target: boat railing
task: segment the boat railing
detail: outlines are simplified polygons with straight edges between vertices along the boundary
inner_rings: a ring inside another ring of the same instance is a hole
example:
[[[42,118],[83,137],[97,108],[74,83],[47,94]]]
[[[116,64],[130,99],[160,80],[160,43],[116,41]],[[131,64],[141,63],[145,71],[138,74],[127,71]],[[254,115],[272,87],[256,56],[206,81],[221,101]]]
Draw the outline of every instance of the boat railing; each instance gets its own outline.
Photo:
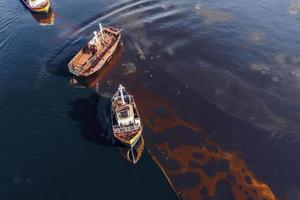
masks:
[[[123,127],[115,126],[113,127],[113,131],[116,133],[128,132],[136,130],[138,130],[140,126],[138,125],[130,125],[132,126]]]

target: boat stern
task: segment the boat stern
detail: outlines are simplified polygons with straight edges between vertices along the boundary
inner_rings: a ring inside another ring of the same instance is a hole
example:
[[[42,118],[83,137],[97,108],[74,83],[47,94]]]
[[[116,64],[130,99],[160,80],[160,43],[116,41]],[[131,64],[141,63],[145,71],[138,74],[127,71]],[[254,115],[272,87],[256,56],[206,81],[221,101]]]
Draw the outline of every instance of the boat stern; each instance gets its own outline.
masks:
[[[141,136],[142,130],[141,128],[136,134],[136,135],[129,140],[128,140],[121,138],[114,134],[114,135],[120,142],[126,146],[131,147],[135,146],[135,145]]]
[[[70,73],[76,76],[80,76],[80,74],[76,72],[73,68],[72,64],[69,63],[68,68]]]
[[[141,136],[141,134],[142,130],[140,130],[133,138],[129,140],[129,145],[132,147],[135,145]]]
[[[51,5],[51,1],[49,0],[48,0],[46,5],[45,6],[40,8],[32,9],[33,12],[38,13],[48,13],[50,9]]]

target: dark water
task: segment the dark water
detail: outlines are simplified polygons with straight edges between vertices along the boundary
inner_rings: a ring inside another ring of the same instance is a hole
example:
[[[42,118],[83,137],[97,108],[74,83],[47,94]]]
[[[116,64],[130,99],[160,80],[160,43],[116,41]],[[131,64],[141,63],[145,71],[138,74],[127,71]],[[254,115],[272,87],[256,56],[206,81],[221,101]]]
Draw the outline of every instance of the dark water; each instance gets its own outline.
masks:
[[[299,143],[300,115],[300,1],[295,0],[229,1],[174,1],[169,0],[109,1],[53,1],[53,12],[46,19],[32,14],[18,1],[1,0],[0,5],[0,96],[0,199],[143,199],[175,199],[179,197],[183,199],[269,199],[300,200],[300,147]],[[123,148],[112,144],[109,132],[109,98],[115,91],[118,83],[123,83],[135,97],[145,126],[144,135],[145,149],[139,162],[135,166],[124,158]],[[87,42],[99,22],[123,28],[123,44],[108,67],[95,76],[81,82],[81,87],[73,87],[68,83],[72,76],[68,73],[67,64],[74,54]]]

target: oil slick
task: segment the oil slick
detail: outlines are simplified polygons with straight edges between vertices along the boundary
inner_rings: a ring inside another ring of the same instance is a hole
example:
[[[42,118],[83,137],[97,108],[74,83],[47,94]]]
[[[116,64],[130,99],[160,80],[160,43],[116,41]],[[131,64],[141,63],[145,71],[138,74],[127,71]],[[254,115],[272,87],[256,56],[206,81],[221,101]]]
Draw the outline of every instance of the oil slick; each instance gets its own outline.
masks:
[[[252,43],[257,44],[261,44],[265,39],[265,34],[262,32],[256,31],[258,32],[254,32],[250,34],[250,39]]]
[[[227,190],[221,194],[229,194],[228,198],[232,197],[236,199],[264,199],[275,200],[276,198],[270,187],[264,182],[259,179],[249,168],[245,162],[238,153],[225,150],[215,141],[211,140],[202,128],[181,118],[171,104],[165,99],[157,96],[146,89],[143,84],[137,84],[136,79],[142,74],[135,73],[128,79],[129,85],[135,85],[129,89],[136,98],[137,103],[143,121],[147,127],[144,134],[147,149],[150,153],[155,161],[159,165],[179,197],[183,199],[203,199],[216,197],[220,194],[220,190]],[[121,154],[125,159],[133,163],[140,159],[143,151],[134,149],[123,148],[118,148]],[[106,82],[107,76],[94,79],[88,87],[93,87],[101,85]],[[117,85],[119,81],[117,77],[111,80],[112,85]],[[151,71],[146,71],[145,75],[151,74]]]
[[[224,22],[228,22],[232,20],[233,18],[233,16],[229,13],[225,11],[215,10],[207,8],[201,3],[198,3],[194,5],[194,9],[197,15],[198,15],[205,18],[203,23],[206,25],[212,25],[216,23]]]
[[[167,101],[148,92],[144,89],[138,89],[135,94],[144,98],[138,102],[145,124],[157,135],[147,136],[149,150],[154,159],[164,172],[173,187],[181,199],[199,199],[212,198],[217,195],[220,188],[224,188],[224,184],[230,186],[228,192],[236,199],[265,199],[274,200],[276,199],[270,187],[265,183],[259,180],[251,170],[247,166],[239,154],[225,150],[217,143],[209,139],[201,127],[190,123],[180,118],[174,109]],[[157,113],[157,109],[162,110]]]
[[[135,73],[137,69],[134,63],[132,62],[128,62],[130,63],[126,63],[122,64],[123,70],[122,76],[123,75],[125,76]]]

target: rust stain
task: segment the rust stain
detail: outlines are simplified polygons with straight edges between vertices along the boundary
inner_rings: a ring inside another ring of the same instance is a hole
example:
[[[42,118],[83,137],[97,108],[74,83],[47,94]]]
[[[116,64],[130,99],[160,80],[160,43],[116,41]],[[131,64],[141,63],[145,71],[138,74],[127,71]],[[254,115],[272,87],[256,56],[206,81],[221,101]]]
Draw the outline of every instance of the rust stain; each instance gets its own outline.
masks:
[[[90,88],[96,88],[106,80],[111,72],[117,67],[117,64],[120,60],[122,56],[123,50],[123,46],[122,44],[117,47],[117,48],[111,59],[104,67],[94,74],[88,77],[77,77],[76,80],[78,81],[78,85],[79,85]]]

